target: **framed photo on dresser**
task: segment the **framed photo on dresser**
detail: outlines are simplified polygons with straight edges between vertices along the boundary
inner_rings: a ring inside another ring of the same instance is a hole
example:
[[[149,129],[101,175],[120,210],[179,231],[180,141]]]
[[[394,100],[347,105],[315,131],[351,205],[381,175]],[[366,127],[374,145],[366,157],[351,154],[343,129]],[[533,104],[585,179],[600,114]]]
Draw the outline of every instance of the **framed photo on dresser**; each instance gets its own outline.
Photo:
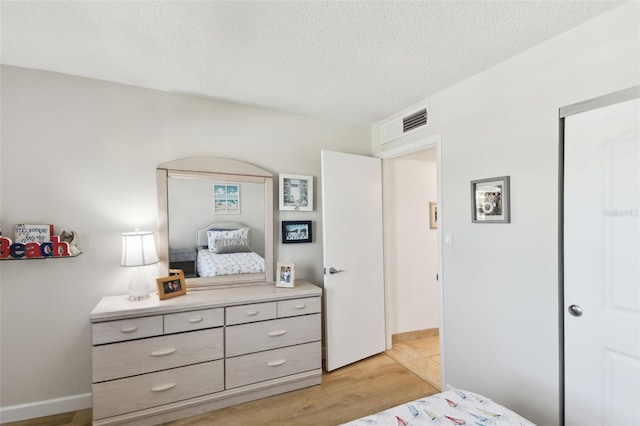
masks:
[[[295,263],[290,263],[278,262],[277,267],[277,276],[276,287],[292,288],[295,287]]]
[[[170,275],[167,277],[156,278],[158,295],[160,300],[180,296],[186,294],[186,289],[185,276],[183,271],[179,269],[170,269]]]

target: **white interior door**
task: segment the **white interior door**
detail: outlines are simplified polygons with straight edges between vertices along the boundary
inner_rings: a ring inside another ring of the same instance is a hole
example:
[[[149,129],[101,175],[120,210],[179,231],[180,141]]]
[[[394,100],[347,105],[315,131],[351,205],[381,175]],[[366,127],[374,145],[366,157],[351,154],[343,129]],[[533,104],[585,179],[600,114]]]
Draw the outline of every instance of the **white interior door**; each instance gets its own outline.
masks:
[[[382,183],[380,159],[322,150],[323,250],[325,273],[324,280],[326,352],[326,369],[330,371],[381,352],[385,351],[385,331],[382,220]]]
[[[640,101],[633,99],[570,116],[565,119],[564,238],[565,388],[565,421],[567,425],[640,425],[640,419],[640,176],[640,141],[639,137]]]

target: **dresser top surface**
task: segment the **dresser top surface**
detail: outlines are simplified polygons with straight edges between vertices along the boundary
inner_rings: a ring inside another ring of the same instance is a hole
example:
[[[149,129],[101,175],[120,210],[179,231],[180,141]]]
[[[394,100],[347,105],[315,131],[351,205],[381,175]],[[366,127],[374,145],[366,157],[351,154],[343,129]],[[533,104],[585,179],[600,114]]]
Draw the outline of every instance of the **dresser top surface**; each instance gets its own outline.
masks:
[[[322,289],[314,284],[300,280],[296,280],[296,286],[292,288],[277,288],[274,283],[263,283],[252,285],[205,290],[192,291],[183,296],[161,300],[154,294],[147,299],[136,301],[129,301],[128,295],[104,296],[90,314],[91,322],[99,322],[130,318],[195,310],[290,299],[320,296],[322,295]]]

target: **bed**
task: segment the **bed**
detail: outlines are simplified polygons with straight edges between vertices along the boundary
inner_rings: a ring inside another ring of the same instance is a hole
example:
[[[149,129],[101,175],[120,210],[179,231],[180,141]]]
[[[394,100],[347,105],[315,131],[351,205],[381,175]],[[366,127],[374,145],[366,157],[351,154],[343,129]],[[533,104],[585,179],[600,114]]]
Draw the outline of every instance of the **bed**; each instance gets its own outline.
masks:
[[[196,233],[197,248],[196,267],[199,277],[215,277],[246,274],[263,274],[265,270],[265,262],[264,258],[252,250],[250,244],[250,231],[248,227],[239,223],[210,223],[203,227],[197,228]]]
[[[412,426],[435,425],[479,425],[530,426],[534,424],[512,411],[501,405],[494,402],[487,398],[475,393],[462,390],[449,390],[444,392],[413,401],[343,424],[343,426]]]

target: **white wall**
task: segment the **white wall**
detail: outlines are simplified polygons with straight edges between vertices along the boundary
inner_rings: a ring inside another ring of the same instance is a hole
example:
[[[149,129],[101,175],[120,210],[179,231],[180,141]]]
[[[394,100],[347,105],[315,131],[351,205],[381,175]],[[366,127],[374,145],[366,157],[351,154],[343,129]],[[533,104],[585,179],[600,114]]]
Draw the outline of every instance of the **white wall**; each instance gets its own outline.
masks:
[[[385,217],[385,261],[388,296],[387,304],[389,333],[394,334],[439,327],[439,302],[436,278],[437,270],[437,229],[430,229],[429,214],[429,202],[437,202],[437,163],[431,162],[396,158],[383,161],[385,186],[384,191]]]
[[[246,161],[273,172],[320,176],[320,149],[366,154],[370,152],[370,129],[366,126],[319,119],[51,73],[2,66],[1,193],[2,201],[0,217],[4,234],[11,234],[15,223],[53,223],[57,232],[71,229],[78,232],[80,248],[85,252],[77,258],[50,260],[16,260],[0,262],[1,420],[5,422],[25,413],[33,417],[44,414],[52,407],[83,408],[90,404],[91,365],[89,313],[102,296],[126,293],[129,271],[119,266],[121,232],[136,229],[156,229],[157,216],[155,168],[157,164],[174,159],[195,156],[218,156]],[[274,220],[276,226],[274,260],[296,262],[296,277],[322,284],[321,215],[317,206],[314,212],[276,212]],[[314,221],[314,242],[309,244],[280,245],[279,221],[291,219]],[[321,206],[320,190],[317,186],[315,205]]]
[[[429,98],[431,125],[383,148],[390,149],[436,134],[441,134],[442,200],[440,207],[443,232],[453,234],[453,246],[443,248],[444,330],[446,380],[448,385],[476,391],[510,407],[539,424],[559,424],[560,400],[558,239],[559,131],[558,109],[563,106],[640,84],[640,2],[629,3]],[[470,180],[511,175],[512,224],[472,224],[470,217]],[[380,152],[379,126],[374,126],[373,152]],[[408,108],[397,117],[411,112],[416,108]]]

